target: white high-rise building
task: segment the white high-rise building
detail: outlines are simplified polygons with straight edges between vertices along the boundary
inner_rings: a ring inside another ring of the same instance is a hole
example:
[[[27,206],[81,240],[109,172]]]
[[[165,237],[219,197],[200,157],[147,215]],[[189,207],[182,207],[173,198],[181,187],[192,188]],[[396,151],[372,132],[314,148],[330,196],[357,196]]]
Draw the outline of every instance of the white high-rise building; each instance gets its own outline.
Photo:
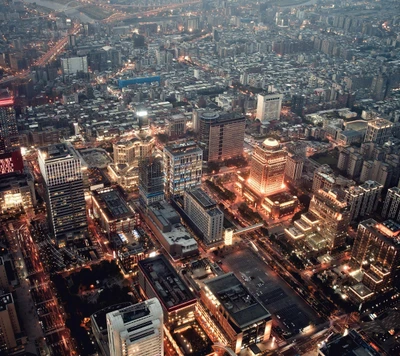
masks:
[[[224,215],[222,211],[217,207],[217,203],[212,199],[200,188],[196,188],[185,192],[184,197],[184,210],[196,226],[203,236],[203,240],[206,245],[221,242],[223,238],[223,227]]]
[[[186,142],[178,143],[164,147],[163,154],[163,162],[165,185],[164,183],[165,195],[169,197],[179,196],[183,195],[184,191],[201,185],[203,156],[203,152],[194,141],[190,141]]]
[[[110,356],[160,356],[164,355],[163,337],[163,311],[160,302],[156,297],[142,302],[113,312],[106,314],[109,345],[110,351]]]
[[[79,57],[61,58],[61,64],[62,70],[64,75],[70,75],[75,74],[79,72],[88,73],[88,67],[87,58],[88,57],[84,56],[83,57]]]
[[[257,101],[257,117],[261,122],[266,121],[279,120],[281,111],[283,95],[284,94],[275,93],[271,94],[258,94]]]
[[[46,191],[46,196],[47,214],[51,230],[57,245],[62,248],[68,240],[82,237],[87,230],[86,207],[84,195],[83,176],[80,157],[71,144],[61,143],[39,148],[38,153],[38,161],[41,173],[44,179]]]

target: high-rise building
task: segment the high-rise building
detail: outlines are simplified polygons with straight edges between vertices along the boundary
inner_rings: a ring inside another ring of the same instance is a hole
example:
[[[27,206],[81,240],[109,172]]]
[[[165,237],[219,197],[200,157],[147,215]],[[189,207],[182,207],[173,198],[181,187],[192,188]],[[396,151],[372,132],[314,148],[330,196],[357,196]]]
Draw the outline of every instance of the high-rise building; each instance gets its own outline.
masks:
[[[376,118],[378,119],[370,120],[368,123],[367,131],[365,137],[364,142],[374,142],[378,144],[383,144],[388,141],[388,140],[392,135],[393,123],[388,120],[380,118]]]
[[[279,120],[280,116],[283,96],[283,94],[274,93],[268,94],[258,94],[257,101],[257,112],[256,116],[261,122],[266,121]]]
[[[335,191],[328,191],[320,189],[319,191],[314,194],[310,202],[309,211],[318,218],[318,225],[323,232],[323,236],[327,241],[328,248],[334,249],[343,245],[346,237],[346,231],[350,222],[350,211],[347,202],[339,197]]]
[[[8,95],[7,91],[3,96],[0,92],[0,153],[10,152],[11,151],[18,147],[19,140],[18,139],[18,131],[17,127],[16,114],[14,108],[14,99]]]
[[[47,212],[50,228],[56,243],[60,247],[64,247],[68,239],[70,240],[83,237],[87,227],[86,208],[84,194],[83,177],[81,161],[77,153],[71,144],[61,143],[40,148],[38,151],[38,159],[40,170],[45,182]]]
[[[143,302],[106,314],[107,321],[108,337],[110,352],[110,356],[123,356],[127,355],[144,356],[160,356],[164,354],[163,319],[163,311],[160,302],[156,297]]]
[[[369,219],[362,222],[358,225],[357,234],[353,244],[351,261],[352,267],[364,270],[363,284],[367,286],[371,291],[375,292],[383,289],[389,287],[399,264],[400,252],[399,238],[400,232],[400,226],[389,219],[383,223],[379,223],[373,219]]]
[[[82,56],[82,57],[61,58],[61,64],[62,70],[64,75],[71,75],[76,74],[79,72],[88,73],[88,61],[86,56]]]
[[[336,182],[336,179],[332,169],[331,169],[329,165],[324,164],[316,169],[314,172],[312,184],[312,192],[315,193],[319,191],[321,189],[327,190],[331,190],[334,186]]]
[[[287,158],[287,160],[285,168],[285,178],[293,182],[297,182],[301,180],[303,169],[304,164],[304,160],[302,157],[294,155],[290,156],[290,154]]]
[[[212,199],[200,188],[195,188],[185,192],[184,197],[184,209],[189,218],[196,226],[202,235],[203,240],[206,245],[217,243],[222,241],[223,237],[223,227],[224,215],[222,211],[217,207],[217,203]]]
[[[382,216],[385,218],[391,219],[400,222],[400,188],[398,187],[393,187],[389,189],[388,190],[384,203],[382,212]]]
[[[146,158],[139,163],[139,198],[141,203],[146,206],[157,201],[160,201],[164,199],[164,174],[162,165],[162,161],[161,157],[150,157]]]
[[[179,196],[183,195],[184,191],[191,188],[201,186],[203,152],[194,141],[185,141],[187,142],[178,143],[163,147],[163,165],[165,185],[164,183],[165,195],[169,197]]]
[[[354,186],[350,187],[345,190],[346,194],[346,201],[348,202],[350,211],[350,219],[353,220],[364,216],[369,215],[376,211],[379,201],[383,187],[379,182],[369,180],[362,184],[358,186]]]
[[[21,153],[19,149],[14,150],[14,151],[6,153],[0,153],[0,175],[16,172],[21,173],[24,171],[23,159]]]
[[[255,147],[250,165],[250,178],[247,184],[259,194],[266,195],[270,195],[283,189],[285,169],[287,158],[287,152],[282,149],[278,141],[269,137],[259,146]]]
[[[221,161],[230,158],[242,155],[245,129],[245,117],[236,113],[220,113],[207,111],[199,114],[199,140],[201,143],[203,150],[203,159],[206,161]]]
[[[16,311],[12,294],[8,293],[0,296],[0,354],[9,354],[8,351],[18,346],[17,339],[17,334],[21,334],[21,329],[19,323]]]

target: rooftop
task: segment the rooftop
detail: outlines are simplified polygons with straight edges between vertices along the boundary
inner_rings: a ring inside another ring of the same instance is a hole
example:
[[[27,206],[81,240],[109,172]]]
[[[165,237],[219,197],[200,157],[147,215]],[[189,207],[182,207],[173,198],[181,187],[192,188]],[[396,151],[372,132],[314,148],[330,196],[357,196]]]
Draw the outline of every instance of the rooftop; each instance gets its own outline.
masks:
[[[107,327],[106,314],[107,314],[120,309],[125,308],[131,305],[131,303],[129,302],[123,302],[125,303],[116,304],[106,308],[102,309],[91,315],[91,319],[96,323],[97,327],[100,332],[104,331],[107,332]]]
[[[232,272],[222,275],[205,282],[206,288],[208,288],[223,306],[225,310],[229,313],[232,320],[238,328],[242,329],[254,323],[262,320],[271,318],[271,315],[268,310],[263,307],[251,294]]]
[[[196,189],[192,189],[186,193],[191,196],[201,205],[203,209],[207,209],[212,208],[216,206],[216,202],[210,197],[209,197],[203,189],[199,188],[194,188]]]
[[[54,159],[58,159],[73,156],[78,159],[78,157],[77,153],[74,148],[70,145],[66,143],[56,143],[58,144],[54,144],[47,146],[38,148],[43,157],[44,156],[45,160],[48,161]]]
[[[93,196],[96,201],[102,210],[109,220],[114,219],[122,219],[124,218],[133,217],[133,213],[125,201],[120,194],[119,191],[114,188],[103,188],[105,189],[100,189],[93,192]]]
[[[188,305],[195,304],[197,300],[190,290],[183,282],[173,267],[163,255],[159,255],[155,257],[145,259],[138,262],[139,268],[143,273],[151,285],[158,298],[168,312],[178,309]]]

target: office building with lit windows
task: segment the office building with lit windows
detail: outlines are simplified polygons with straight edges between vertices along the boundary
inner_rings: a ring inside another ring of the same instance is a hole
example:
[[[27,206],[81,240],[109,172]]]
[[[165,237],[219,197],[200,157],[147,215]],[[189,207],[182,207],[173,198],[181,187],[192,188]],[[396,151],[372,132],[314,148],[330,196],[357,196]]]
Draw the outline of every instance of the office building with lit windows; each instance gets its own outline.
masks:
[[[206,161],[222,161],[226,159],[239,156],[243,154],[243,149],[245,129],[245,119],[243,115],[236,113],[232,113],[207,111],[199,114],[199,139],[201,146],[203,149],[203,159]]]
[[[160,201],[164,199],[164,174],[162,164],[162,157],[150,157],[146,158],[139,163],[139,199],[141,204],[145,207],[155,202]]]
[[[0,153],[10,152],[19,147],[19,142],[16,115],[14,107],[14,99],[6,92],[4,93],[0,93]]]
[[[182,196],[185,190],[201,186],[203,156],[203,152],[194,141],[187,141],[165,146],[163,152],[164,187],[166,197]]]
[[[111,312],[106,315],[110,356],[123,356],[127,355],[144,356],[160,356],[164,354],[163,310],[159,301],[156,297],[143,302],[128,306],[122,309]]]
[[[390,220],[380,223],[371,218],[359,223],[351,254],[351,264],[353,268],[362,270],[364,273],[362,280],[363,288],[375,293],[387,288],[391,287],[392,282],[399,264],[400,258],[400,225]],[[357,295],[358,290],[354,287],[352,292]],[[361,295],[359,298],[362,301]]]
[[[87,222],[82,167],[79,155],[71,145],[67,143],[56,144],[39,148],[38,153],[38,161],[41,173],[45,184],[47,213],[50,229],[57,246],[62,247],[66,245],[67,241],[83,238],[87,230]]]
[[[206,245],[209,245],[221,242],[223,238],[223,227],[224,215],[222,211],[217,207],[217,203],[206,194],[205,191],[200,188],[195,188],[185,192],[184,197],[184,210],[189,218],[201,233],[203,241]]]
[[[268,310],[263,307],[237,278],[232,272],[229,272],[204,282],[204,286],[201,290],[201,301],[215,319],[228,342],[228,346],[237,354],[244,348],[259,343],[267,341],[271,336],[272,320],[271,315]]]
[[[17,347],[22,341],[17,339],[21,337],[21,330],[12,294],[8,293],[6,294],[0,295],[0,354],[4,354],[6,355],[11,354],[12,349]]]
[[[278,141],[269,137],[259,146],[255,146],[253,154],[250,164],[250,176],[247,185],[259,195],[270,195],[278,192],[284,190],[284,179],[287,156],[287,152],[282,149]]]
[[[143,132],[138,134],[133,138],[129,140],[117,142],[118,143],[113,144],[113,156],[115,164],[124,164],[131,167],[138,167],[139,161],[151,155],[154,146],[155,140],[152,136],[148,136]]]

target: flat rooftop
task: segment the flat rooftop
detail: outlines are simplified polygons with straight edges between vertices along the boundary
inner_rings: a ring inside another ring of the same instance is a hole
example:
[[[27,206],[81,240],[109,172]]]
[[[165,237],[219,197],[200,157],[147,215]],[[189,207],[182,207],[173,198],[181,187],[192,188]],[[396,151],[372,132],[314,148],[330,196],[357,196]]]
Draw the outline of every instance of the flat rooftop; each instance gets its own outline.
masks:
[[[77,154],[74,148],[70,145],[66,143],[56,143],[58,144],[53,144],[48,146],[40,147],[39,150],[40,151],[42,155],[44,155],[46,161],[54,159],[57,159],[64,158],[69,156],[73,156],[77,159],[79,159]]]
[[[320,349],[322,355],[331,356],[379,356],[380,354],[374,350],[371,346],[369,346],[357,332],[353,330],[351,330],[348,335],[344,336],[338,334],[332,337],[331,340]]]
[[[99,205],[108,218],[110,220],[121,219],[131,217],[133,217],[133,213],[125,201],[120,194],[119,191],[113,188],[106,188],[100,190],[94,191],[93,195],[96,201]]]
[[[133,304],[129,302],[125,302],[123,303],[116,304],[106,308],[102,309],[91,315],[91,319],[95,322],[99,331],[107,333],[107,327],[106,314],[125,308]]]
[[[271,315],[268,310],[263,307],[251,294],[233,273],[230,272],[204,282],[206,286],[218,300],[229,314],[232,320],[240,330],[254,323],[262,320],[271,318]]]
[[[191,190],[186,192],[192,197],[201,205],[203,209],[208,209],[212,208],[216,206],[216,202],[210,197],[207,195],[205,191],[200,188],[191,189]]]
[[[193,294],[185,284],[172,266],[162,254],[154,257],[145,259],[138,262],[139,269],[142,271],[151,285],[158,298],[168,312],[172,311],[191,304],[195,304],[197,300]]]

